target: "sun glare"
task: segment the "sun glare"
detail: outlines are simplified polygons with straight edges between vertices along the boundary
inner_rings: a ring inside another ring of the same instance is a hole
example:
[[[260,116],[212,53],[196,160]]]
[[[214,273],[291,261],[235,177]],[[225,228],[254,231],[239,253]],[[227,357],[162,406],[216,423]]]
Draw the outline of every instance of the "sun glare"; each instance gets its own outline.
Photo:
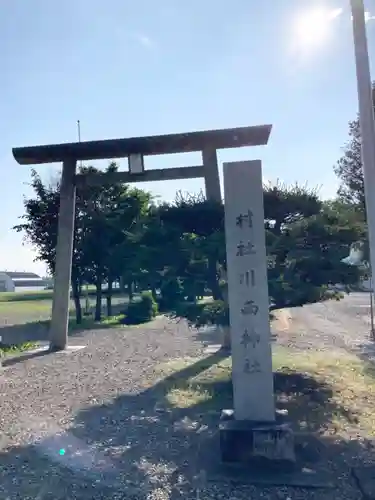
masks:
[[[323,8],[316,8],[318,9],[311,10],[300,15],[296,20],[295,30],[296,42],[299,45],[306,48],[315,46],[325,44],[331,32],[331,21],[336,18],[342,13],[342,9],[337,9],[331,10]]]

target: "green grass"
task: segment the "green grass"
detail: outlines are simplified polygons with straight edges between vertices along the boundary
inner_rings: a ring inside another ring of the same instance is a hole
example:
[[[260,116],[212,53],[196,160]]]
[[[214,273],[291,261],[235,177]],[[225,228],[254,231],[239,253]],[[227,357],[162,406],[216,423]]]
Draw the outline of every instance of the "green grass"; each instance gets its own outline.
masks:
[[[35,338],[35,335],[38,331],[48,329],[52,311],[52,291],[48,290],[46,291],[19,293],[0,293],[0,336],[2,327],[7,329],[7,339],[12,332],[8,330],[14,328],[15,340],[18,344],[11,347],[0,347],[0,354],[4,354],[13,351],[17,352],[30,349],[36,345],[28,342],[20,345],[21,339]],[[70,309],[69,332],[81,331],[87,329],[94,329],[116,327],[120,327],[123,317],[115,315],[109,318],[105,317],[101,322],[95,322],[92,316],[83,318],[83,324],[76,325],[74,304],[71,301]],[[113,309],[115,313],[123,308],[129,298],[118,294],[114,297],[113,304]],[[95,302],[95,296],[90,298],[90,306],[92,312],[94,310]],[[106,302],[104,298],[102,302],[102,313],[105,314],[106,310]],[[82,308],[84,311],[85,305],[85,297],[81,299]]]
[[[53,290],[39,290],[37,291],[13,292],[0,292],[0,302],[14,302],[37,301],[52,301],[53,295]],[[88,295],[91,297],[95,297],[96,291],[94,285],[88,285]],[[123,295],[123,293],[118,289],[113,289],[113,296]],[[84,288],[82,292],[82,297],[85,298],[86,289]],[[104,288],[103,293],[104,298],[107,292]]]
[[[52,300],[48,300],[44,299],[40,300],[34,298],[32,301],[29,297],[27,300],[18,300],[0,301],[0,327],[9,325],[30,323],[28,322],[42,321],[50,319],[52,310]],[[124,306],[128,301],[128,297],[118,294],[114,296],[113,307],[115,311]],[[70,302],[70,315],[74,317],[75,311],[73,301]],[[90,296],[90,306],[92,312],[95,305],[95,297]],[[106,308],[105,298],[102,299],[102,308],[103,314],[105,314]],[[85,297],[81,297],[81,302],[83,311],[85,307]]]
[[[74,332],[78,331],[99,329],[110,328],[118,328],[122,327],[126,328],[128,326],[123,323],[124,315],[120,314],[109,317],[105,317],[100,321],[95,321],[92,316],[88,318],[84,317],[82,323],[77,324],[75,317],[71,317],[69,321],[69,332]]]
[[[23,344],[15,346],[0,346],[0,358],[7,355],[12,354],[16,354],[22,352],[28,351],[37,347],[38,343],[28,342],[23,343]]]
[[[53,290],[42,290],[38,291],[13,292],[0,292],[0,303],[5,302],[31,301],[52,300]]]
[[[52,302],[42,301],[26,301],[24,302],[0,302],[0,336],[1,334],[1,327],[4,327],[16,325],[23,325],[30,323],[47,320],[51,317]]]
[[[311,431],[326,435],[338,435],[347,440],[359,435],[366,436],[375,434],[375,419],[373,415],[373,409],[375,405],[375,369],[372,364],[360,360],[357,356],[337,350],[324,352],[314,351],[303,352],[276,346],[273,351],[274,382],[277,406],[288,410],[290,420],[295,430]],[[163,387],[160,404],[174,408],[188,408],[199,415],[209,411],[219,412],[223,408],[233,408],[231,377],[231,358],[215,355],[202,359],[191,358],[172,360],[156,367],[156,372],[159,378],[159,384]]]
[[[127,328],[127,325],[123,324],[124,315],[115,315],[117,316],[107,317],[100,321],[96,321],[92,318],[84,318],[81,324],[78,325],[74,317],[70,317],[68,328],[70,333],[79,332],[79,331],[100,329],[113,328]],[[19,345],[5,346],[0,346],[0,357],[15,353],[23,352],[37,347],[38,343],[34,342],[26,342]],[[41,326],[48,328],[49,324],[48,320],[43,321],[36,321],[28,323],[28,326],[37,328]]]
[[[8,312],[6,311],[18,313],[23,312],[27,313],[34,310],[43,311],[50,310],[52,305],[52,301],[30,300],[25,301],[5,302],[0,302],[0,314]]]

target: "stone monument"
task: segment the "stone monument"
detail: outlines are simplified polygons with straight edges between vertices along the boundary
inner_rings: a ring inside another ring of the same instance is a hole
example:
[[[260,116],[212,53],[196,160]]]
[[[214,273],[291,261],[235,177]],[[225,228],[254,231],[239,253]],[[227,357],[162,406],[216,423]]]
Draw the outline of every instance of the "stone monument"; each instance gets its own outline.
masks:
[[[223,411],[223,420],[220,425],[220,442],[223,461],[244,462],[258,458],[272,460],[294,462],[293,435],[288,425],[279,421],[275,408],[273,382],[269,305],[264,219],[262,169],[260,160],[251,161],[224,163],[225,226],[231,339],[232,351],[232,375],[234,402],[234,411]]]

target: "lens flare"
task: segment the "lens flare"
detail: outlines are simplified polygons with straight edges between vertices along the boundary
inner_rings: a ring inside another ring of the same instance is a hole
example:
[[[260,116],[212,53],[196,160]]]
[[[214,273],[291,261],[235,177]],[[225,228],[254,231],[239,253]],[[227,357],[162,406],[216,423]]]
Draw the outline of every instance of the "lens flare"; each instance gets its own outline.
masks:
[[[332,10],[324,8],[317,8],[303,13],[299,16],[297,18],[295,22],[295,33],[296,41],[299,45],[307,48],[325,44],[329,37],[331,30],[331,22],[342,14],[343,9],[339,8]]]

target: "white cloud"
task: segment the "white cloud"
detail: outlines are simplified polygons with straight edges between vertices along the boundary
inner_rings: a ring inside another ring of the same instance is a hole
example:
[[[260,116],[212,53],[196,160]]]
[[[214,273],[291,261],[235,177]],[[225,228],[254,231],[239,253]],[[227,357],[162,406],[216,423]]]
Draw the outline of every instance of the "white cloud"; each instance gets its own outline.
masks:
[[[148,36],[142,33],[134,33],[132,36],[139,44],[146,48],[151,49],[155,47],[155,42]]]

